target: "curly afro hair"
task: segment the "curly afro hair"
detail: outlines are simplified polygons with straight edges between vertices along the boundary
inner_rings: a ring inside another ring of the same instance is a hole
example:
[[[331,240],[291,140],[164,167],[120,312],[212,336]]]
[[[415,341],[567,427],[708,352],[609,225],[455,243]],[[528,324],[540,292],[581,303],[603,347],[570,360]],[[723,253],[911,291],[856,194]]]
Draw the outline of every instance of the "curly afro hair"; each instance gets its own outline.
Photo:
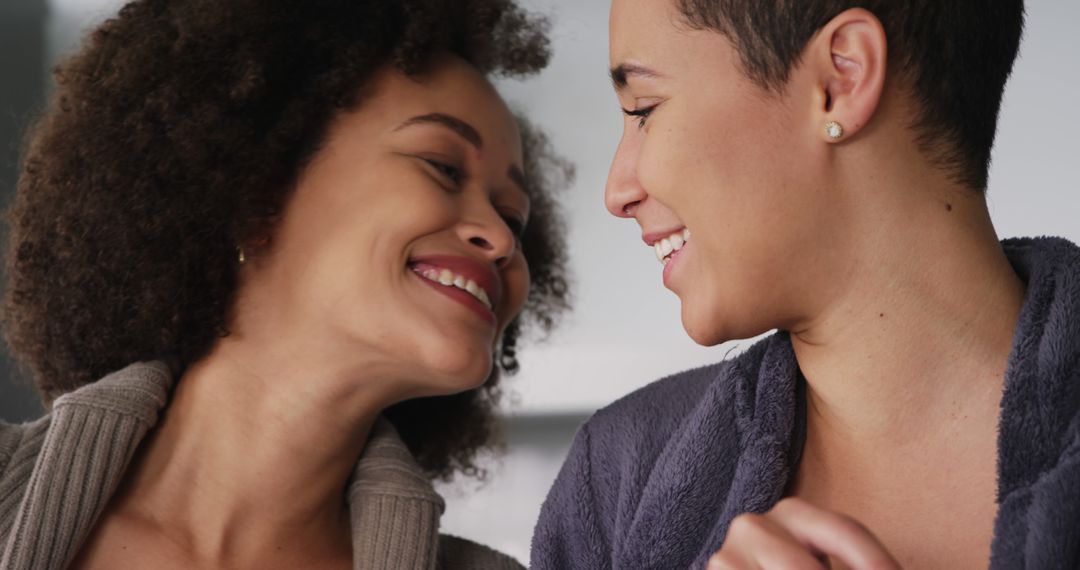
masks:
[[[509,0],[136,0],[90,34],[81,50],[56,69],[57,90],[49,109],[30,135],[14,200],[7,213],[10,227],[4,312],[7,339],[17,358],[30,370],[45,402],[136,361],[167,359],[183,368],[206,355],[219,337],[228,333],[227,320],[237,287],[236,245],[249,238],[253,224],[275,216],[339,113],[363,103],[364,86],[388,63],[408,74],[421,74],[440,54],[456,54],[490,77],[533,75],[550,60],[546,21],[528,14]],[[494,444],[498,373],[516,371],[515,349],[524,325],[548,331],[568,302],[563,233],[551,192],[572,174],[568,164],[553,154],[543,135],[523,121],[523,140],[533,213],[521,245],[531,271],[532,285],[523,315],[509,326],[496,352],[497,366],[483,387],[458,395],[401,402],[386,413],[430,476],[446,478],[457,472],[482,474],[473,461],[479,451]]]

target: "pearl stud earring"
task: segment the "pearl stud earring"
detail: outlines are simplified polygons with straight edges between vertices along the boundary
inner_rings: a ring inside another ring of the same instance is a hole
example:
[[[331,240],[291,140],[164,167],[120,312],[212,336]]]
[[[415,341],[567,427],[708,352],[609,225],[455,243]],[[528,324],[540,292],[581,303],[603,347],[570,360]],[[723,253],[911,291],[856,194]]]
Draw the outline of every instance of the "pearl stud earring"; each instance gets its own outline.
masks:
[[[841,124],[835,121],[828,121],[825,126],[825,130],[827,135],[830,139],[837,140],[843,136],[844,130]]]

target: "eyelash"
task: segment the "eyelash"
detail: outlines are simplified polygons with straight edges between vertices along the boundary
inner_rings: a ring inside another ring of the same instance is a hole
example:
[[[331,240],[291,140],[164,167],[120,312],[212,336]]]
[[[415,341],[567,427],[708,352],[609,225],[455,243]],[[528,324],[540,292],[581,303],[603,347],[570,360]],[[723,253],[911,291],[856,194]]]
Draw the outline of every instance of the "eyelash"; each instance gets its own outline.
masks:
[[[460,184],[463,176],[463,170],[456,166],[430,159],[423,159],[441,175],[451,181],[456,185]]]
[[[637,109],[621,109],[626,116],[635,117],[639,119],[638,124],[639,130],[645,127],[647,119],[656,108],[659,105],[653,105],[648,107]]]
[[[428,164],[443,176],[450,180],[456,185],[460,184],[464,173],[461,168],[432,159],[424,159]],[[505,215],[501,218],[514,235],[519,242],[523,237],[526,226],[525,222],[519,220],[514,217]]]

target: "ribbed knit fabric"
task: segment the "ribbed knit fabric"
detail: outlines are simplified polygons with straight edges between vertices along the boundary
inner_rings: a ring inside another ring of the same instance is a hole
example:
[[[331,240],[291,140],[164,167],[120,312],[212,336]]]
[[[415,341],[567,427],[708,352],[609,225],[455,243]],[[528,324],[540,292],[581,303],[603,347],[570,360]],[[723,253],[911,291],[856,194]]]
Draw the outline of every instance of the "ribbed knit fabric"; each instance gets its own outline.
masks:
[[[19,506],[25,493],[26,484],[29,480],[38,454],[44,441],[49,423],[46,418],[25,426],[20,430],[8,430],[0,429],[0,439],[0,473],[4,474],[0,481],[0,537],[9,536]],[[3,560],[4,547],[0,546],[0,561]],[[0,568],[6,568],[4,564],[0,562]]]
[[[123,477],[140,442],[157,421],[160,410],[166,405],[173,377],[165,363],[155,362],[132,365],[56,400],[51,414],[33,423],[18,426],[0,425],[0,570],[60,570],[66,568],[79,551]],[[509,557],[465,540],[439,535],[437,526],[445,505],[389,422],[380,418],[357,466],[348,493],[353,530],[354,569],[435,569],[520,570],[522,566]]]
[[[6,528],[6,537],[0,569],[40,569],[65,568],[71,561],[114,491],[143,436],[156,423],[158,411],[166,402],[170,382],[168,369],[162,364],[154,363],[131,367],[57,399],[50,417],[25,432],[23,442],[0,479],[0,495],[16,494],[23,487],[18,510],[0,509],[0,528]],[[7,502],[0,498],[0,507]]]
[[[438,540],[438,521],[445,507],[443,500],[433,489],[430,483],[415,467],[415,461],[406,449],[386,436],[394,429],[384,420],[380,420],[359,462],[349,489],[352,525],[354,529],[365,529],[354,535],[354,552],[366,552],[369,559],[363,568],[385,568],[396,562],[400,567],[430,570],[435,568]],[[381,524],[386,520],[394,521],[393,525]]]

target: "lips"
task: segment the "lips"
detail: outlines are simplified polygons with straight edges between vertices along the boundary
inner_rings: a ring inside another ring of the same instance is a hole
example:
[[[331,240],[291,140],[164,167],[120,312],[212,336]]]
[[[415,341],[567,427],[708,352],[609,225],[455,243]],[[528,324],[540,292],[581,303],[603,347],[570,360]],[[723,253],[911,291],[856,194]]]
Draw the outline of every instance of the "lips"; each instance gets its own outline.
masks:
[[[420,276],[427,282],[439,288],[445,293],[474,309],[478,307],[487,315],[494,315],[494,309],[499,306],[503,291],[501,277],[487,264],[467,257],[447,255],[432,255],[412,258],[408,264],[409,268]]]
[[[682,248],[666,256],[662,261],[663,265],[662,274],[662,279],[665,287],[674,291],[673,277],[673,273],[678,265],[683,252]]]
[[[658,261],[663,265],[662,278],[665,286],[673,290],[672,278],[673,270],[682,251],[689,243],[691,239],[691,231],[684,226],[675,226],[660,230],[644,232],[642,238],[646,245],[654,249]]]
[[[642,234],[642,239],[647,246],[653,247],[664,239],[676,234],[679,234],[683,232],[688,232],[688,228],[684,226],[679,226],[655,231],[649,231]]]
[[[682,227],[673,230],[654,232],[650,232],[643,235],[643,240],[649,246],[654,248],[658,261],[666,265],[670,258],[679,252],[690,239],[691,235],[689,228]]]

